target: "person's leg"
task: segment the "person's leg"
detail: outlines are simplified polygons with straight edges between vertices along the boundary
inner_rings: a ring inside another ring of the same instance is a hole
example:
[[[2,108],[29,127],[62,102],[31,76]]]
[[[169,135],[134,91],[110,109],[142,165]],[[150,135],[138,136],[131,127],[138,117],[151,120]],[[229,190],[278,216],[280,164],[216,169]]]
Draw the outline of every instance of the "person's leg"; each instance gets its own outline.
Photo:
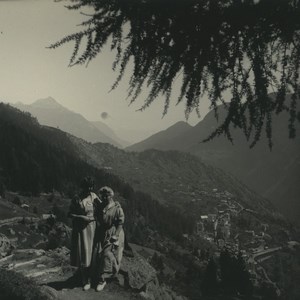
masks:
[[[107,274],[111,274],[112,270],[112,264],[110,256],[111,254],[110,247],[103,251],[100,258],[100,262],[98,272],[98,283],[96,289],[98,292],[103,290],[106,284],[106,278],[110,276]]]
[[[100,274],[98,283],[96,289],[97,292],[99,292],[103,290],[106,284],[106,281],[104,277],[104,274]]]
[[[90,289],[91,288],[90,275],[90,268],[83,267],[81,270],[82,274],[82,280],[83,290],[86,291]]]

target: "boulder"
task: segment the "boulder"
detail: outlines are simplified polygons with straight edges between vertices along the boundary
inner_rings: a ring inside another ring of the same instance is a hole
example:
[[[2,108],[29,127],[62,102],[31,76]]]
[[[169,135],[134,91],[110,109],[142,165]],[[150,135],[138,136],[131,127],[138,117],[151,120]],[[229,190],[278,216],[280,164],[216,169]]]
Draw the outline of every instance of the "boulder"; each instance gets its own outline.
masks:
[[[123,286],[127,287],[137,292],[137,299],[144,300],[186,300],[187,298],[178,295],[169,287],[164,285],[160,285],[157,277],[157,273],[155,269],[148,263],[146,259],[141,256],[134,250],[129,258],[126,254],[123,258],[121,265],[119,277],[119,284]]]
[[[133,257],[129,257],[125,256],[122,261],[120,270],[120,274],[124,276],[126,284],[132,289],[137,290],[146,289],[147,284],[153,281],[157,282],[156,271],[145,259],[141,257],[138,253],[134,252]]]
[[[58,293],[54,288],[44,285],[40,287],[42,294],[46,296],[48,300],[54,300],[59,299]]]
[[[139,295],[138,299],[141,300],[156,300],[152,294],[147,294],[149,293],[143,291],[139,293]]]

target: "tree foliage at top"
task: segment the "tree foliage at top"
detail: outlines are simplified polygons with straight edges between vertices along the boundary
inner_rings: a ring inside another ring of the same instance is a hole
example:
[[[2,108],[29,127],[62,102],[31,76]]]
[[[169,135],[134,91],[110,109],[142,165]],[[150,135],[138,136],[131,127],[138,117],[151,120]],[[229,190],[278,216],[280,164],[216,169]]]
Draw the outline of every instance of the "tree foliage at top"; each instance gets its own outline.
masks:
[[[141,110],[145,109],[159,96],[163,95],[165,100],[164,115],[167,111],[171,100],[171,93],[175,79],[182,78],[180,94],[176,102],[185,102],[186,108],[185,113],[187,118],[193,109],[199,114],[199,102],[204,96],[208,98],[218,118],[218,104],[223,103],[227,109],[227,115],[218,128],[210,135],[208,140],[223,133],[232,141],[230,130],[232,126],[241,128],[252,146],[258,141],[264,129],[272,147],[272,117],[284,111],[289,111],[289,137],[295,137],[295,122],[300,119],[296,104],[300,97],[299,82],[300,44],[300,0],[82,0],[71,0],[72,4],[67,8],[79,11],[85,7],[92,7],[94,12],[82,24],[82,30],[65,37],[50,47],[55,48],[69,42],[76,42],[70,60],[70,65],[87,63],[96,57],[107,42],[116,54],[112,68],[119,71],[116,81],[111,88],[115,89],[123,76],[127,67],[133,62],[133,71],[130,78],[128,95],[131,102],[135,101],[145,87],[150,90]],[[230,93],[230,102],[224,100],[225,91]],[[268,96],[273,90],[278,94],[275,99]],[[291,94],[291,100],[287,101],[286,94]]]

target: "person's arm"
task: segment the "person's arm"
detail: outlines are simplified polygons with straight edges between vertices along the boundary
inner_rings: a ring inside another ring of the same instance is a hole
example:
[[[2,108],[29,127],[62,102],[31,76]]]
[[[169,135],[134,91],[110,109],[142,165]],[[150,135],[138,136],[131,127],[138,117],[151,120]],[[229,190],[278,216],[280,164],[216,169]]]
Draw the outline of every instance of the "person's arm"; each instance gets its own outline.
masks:
[[[96,221],[99,221],[100,212],[102,207],[102,202],[99,197],[95,194],[94,195],[95,198],[93,199],[94,209],[94,217]]]
[[[118,239],[120,233],[123,228],[124,223],[125,219],[125,216],[122,208],[120,206],[117,211],[117,216],[116,216],[117,221],[116,226],[116,232],[115,234]]]
[[[81,219],[85,221],[93,221],[95,220],[93,216],[89,216],[74,214],[70,214],[68,215],[72,218],[76,218]]]
[[[79,197],[77,196],[75,196],[72,200],[70,206],[68,214],[68,217],[72,218],[81,219],[85,221],[89,222],[94,220],[94,217],[90,217],[80,214],[77,213],[78,210],[76,209],[78,206]]]

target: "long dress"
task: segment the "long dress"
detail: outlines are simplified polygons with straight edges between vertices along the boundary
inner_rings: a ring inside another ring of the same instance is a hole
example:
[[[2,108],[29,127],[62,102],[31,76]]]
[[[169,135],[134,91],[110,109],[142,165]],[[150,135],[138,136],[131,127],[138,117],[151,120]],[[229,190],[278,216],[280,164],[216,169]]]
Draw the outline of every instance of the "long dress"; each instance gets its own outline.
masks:
[[[123,254],[124,246],[124,234],[123,227],[119,233],[118,241],[112,242],[111,240],[112,236],[114,236],[119,225],[123,226],[125,218],[123,210],[119,202],[112,202],[105,207],[101,209],[98,214],[99,228],[98,226],[96,241],[98,241],[96,248],[98,247],[97,251],[99,255],[99,260],[98,273],[99,277],[106,278],[112,277],[118,273],[120,266]]]
[[[86,221],[79,218],[73,217],[72,224],[73,222],[72,235],[70,260],[71,258],[71,265],[76,267],[87,268],[91,266],[92,260],[92,256],[94,239],[96,227],[96,221]],[[90,217],[94,217],[95,207],[98,206],[100,201],[96,194],[90,193],[81,199],[80,197],[76,197],[72,200],[69,211],[69,214],[84,215]]]

